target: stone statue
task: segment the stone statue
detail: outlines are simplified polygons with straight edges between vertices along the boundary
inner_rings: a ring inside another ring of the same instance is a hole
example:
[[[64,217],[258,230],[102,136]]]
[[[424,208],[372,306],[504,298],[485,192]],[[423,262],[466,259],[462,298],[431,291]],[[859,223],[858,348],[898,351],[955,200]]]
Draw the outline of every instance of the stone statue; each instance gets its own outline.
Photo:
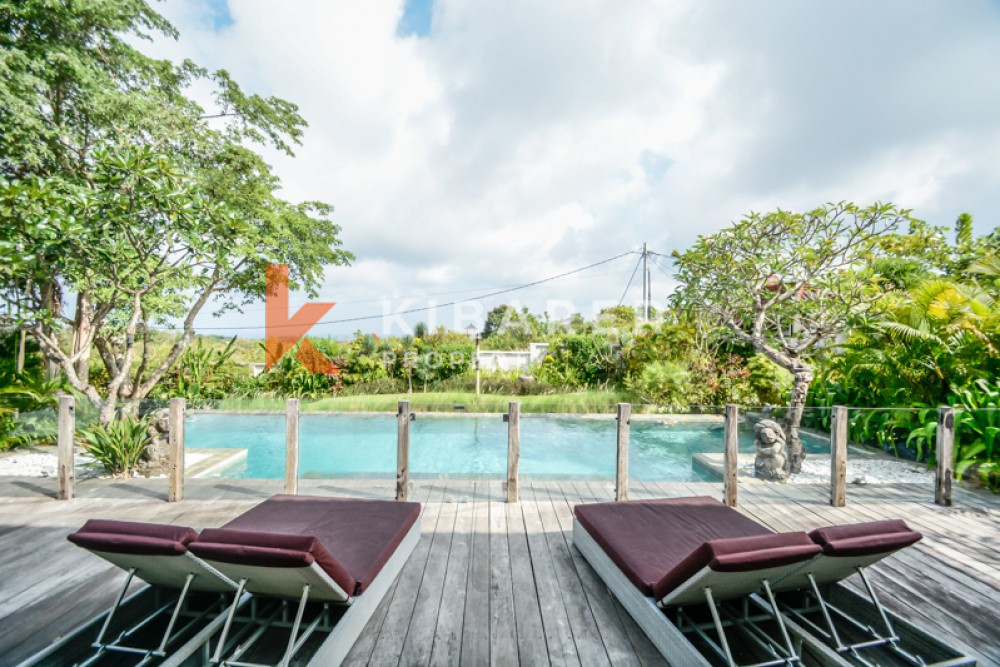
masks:
[[[169,458],[169,447],[168,443],[169,429],[169,411],[166,407],[149,413],[150,425],[147,432],[150,439],[150,443],[144,453],[138,467],[153,470],[166,470]]]
[[[771,419],[763,419],[756,424],[754,428],[756,453],[755,464],[755,477],[769,481],[785,481],[789,474],[785,468],[786,459],[785,446],[785,434],[781,425]]]

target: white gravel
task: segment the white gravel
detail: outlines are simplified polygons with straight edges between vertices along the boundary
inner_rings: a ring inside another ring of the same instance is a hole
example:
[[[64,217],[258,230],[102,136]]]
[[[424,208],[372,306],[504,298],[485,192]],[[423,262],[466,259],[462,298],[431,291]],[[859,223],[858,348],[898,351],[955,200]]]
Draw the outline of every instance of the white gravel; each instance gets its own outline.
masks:
[[[0,476],[46,477],[55,476],[57,468],[57,457],[52,454],[28,452],[23,452],[0,458]]]
[[[0,476],[37,477],[42,478],[57,476],[58,459],[55,453],[15,450],[14,452],[0,457]],[[82,454],[78,452],[76,456],[75,476],[79,479],[105,476],[104,468],[87,454]]]
[[[847,464],[847,483],[859,485],[874,484],[934,484],[935,474],[933,470],[911,461],[869,458],[856,458],[852,459],[849,454]],[[829,457],[819,458],[807,458],[803,463],[802,471],[790,477],[787,483],[796,484],[830,484],[830,464]],[[754,473],[753,463],[741,466],[751,477]]]

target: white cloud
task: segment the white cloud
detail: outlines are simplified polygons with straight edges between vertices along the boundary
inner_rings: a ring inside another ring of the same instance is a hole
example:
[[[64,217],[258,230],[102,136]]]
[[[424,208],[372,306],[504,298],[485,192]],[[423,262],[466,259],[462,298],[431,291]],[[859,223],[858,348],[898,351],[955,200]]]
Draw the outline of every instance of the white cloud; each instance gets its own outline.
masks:
[[[355,267],[330,269],[323,299],[340,301],[331,318],[381,313],[377,299],[518,284],[572,269],[649,242],[653,249],[668,253],[754,209],[810,207],[828,200],[893,200],[935,223],[948,224],[962,210],[971,210],[982,230],[993,225],[999,203],[1000,104],[1000,9],[989,1],[864,3],[732,2],[623,3],[574,1],[481,3],[468,0],[436,0],[431,33],[425,38],[396,36],[403,0],[274,3],[267,0],[229,0],[233,23],[216,33],[199,0],[157,4],[181,30],[181,41],[156,43],[156,53],[228,70],[248,88],[297,102],[310,125],[295,159],[268,152],[290,198],[331,201],[347,247],[359,256]],[[631,256],[583,276],[492,299],[486,307],[514,298],[540,311],[550,299],[570,299],[585,313],[595,299],[617,303],[635,259]],[[654,269],[654,299],[663,300],[672,284]],[[463,327],[470,311],[453,316],[449,309],[438,314],[441,324]],[[377,321],[329,327],[335,334],[380,327]]]

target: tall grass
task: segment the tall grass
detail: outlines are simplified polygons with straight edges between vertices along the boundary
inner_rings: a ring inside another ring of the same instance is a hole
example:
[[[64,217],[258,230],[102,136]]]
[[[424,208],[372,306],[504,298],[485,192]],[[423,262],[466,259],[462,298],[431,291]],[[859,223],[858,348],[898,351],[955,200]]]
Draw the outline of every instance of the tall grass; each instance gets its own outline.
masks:
[[[625,394],[613,391],[582,391],[572,393],[520,396],[514,396],[460,392],[438,392],[403,394],[340,396],[302,402],[302,411],[323,412],[396,412],[399,400],[410,400],[412,410],[428,412],[453,412],[463,410],[467,412],[506,412],[509,402],[516,400],[521,402],[521,411],[528,413],[613,413],[617,403],[630,400]],[[284,410],[284,400],[279,398],[251,398],[247,399],[226,399],[217,404],[219,409],[247,411]]]

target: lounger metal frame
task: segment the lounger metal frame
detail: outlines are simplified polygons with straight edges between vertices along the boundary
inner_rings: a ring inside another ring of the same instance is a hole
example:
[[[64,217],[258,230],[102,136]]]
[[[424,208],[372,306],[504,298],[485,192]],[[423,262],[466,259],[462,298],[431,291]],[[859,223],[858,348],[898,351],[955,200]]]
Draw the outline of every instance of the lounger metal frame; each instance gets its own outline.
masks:
[[[802,652],[795,644],[801,639],[791,631],[776,605],[766,605],[760,609],[751,608],[744,595],[737,603],[728,602],[719,605],[708,585],[701,593],[701,600],[690,590],[682,597],[687,605],[707,604],[712,617],[712,623],[697,623],[682,606],[669,609],[651,596],[645,596],[622,572],[578,520],[574,520],[573,543],[669,663],[681,667],[703,667],[711,664],[691,642],[689,635],[694,635],[703,641],[727,664],[735,665],[726,636],[728,630],[734,630],[772,658],[756,665],[796,665]],[[737,573],[747,576],[731,578],[736,585],[754,590],[762,585],[758,577],[756,586],[752,586],[754,573]],[[822,645],[812,651],[821,653],[833,664],[844,664],[832,650]],[[765,629],[764,624],[774,622],[778,635]],[[699,580],[709,582],[707,574]]]
[[[123,554],[95,550],[91,552],[126,570],[128,574],[114,604],[106,616],[97,637],[91,645],[97,652],[78,667],[87,667],[95,663],[108,651],[133,654],[143,656],[138,665],[145,665],[153,659],[166,656],[166,647],[178,637],[182,636],[212,611],[213,607],[194,613],[188,612],[185,607],[190,591],[217,592],[233,591],[236,584],[203,561],[189,552],[180,555],[158,556]],[[113,639],[105,642],[105,637],[136,575],[149,583],[159,585],[152,590],[158,599],[163,587],[174,583],[170,577],[177,576],[186,571],[180,592],[176,600],[157,605],[153,612],[123,630]],[[144,648],[123,644],[125,640],[171,609],[171,615],[159,644],[154,648]],[[188,622],[175,633],[174,627],[181,616],[189,618]],[[154,563],[161,565],[168,564],[170,568],[157,568]]]
[[[664,610],[676,601],[697,605],[696,586],[686,583],[660,601],[643,595],[578,521],[574,520],[574,544],[670,664],[685,666],[710,664],[688,640],[686,634],[695,634],[729,665],[735,666],[726,641],[726,630],[732,628],[764,652],[773,654],[775,659],[762,664],[795,664],[807,650],[812,660],[825,665],[871,665],[861,651],[884,645],[904,662],[917,666],[953,667],[975,665],[974,661],[883,608],[863,568],[881,559],[885,554],[862,557],[856,559],[819,555],[801,564],[790,566],[783,573],[767,571],[744,573],[752,579],[733,578],[726,595],[735,595],[753,588],[753,577],[757,577],[758,587],[735,601],[717,603],[712,589],[724,580],[721,576],[714,580],[708,572],[700,572],[690,581],[698,581],[712,617],[712,623],[695,623],[683,607]],[[868,641],[845,643],[835,629],[835,617],[872,636]],[[855,593],[837,582],[852,572],[852,568],[861,578],[868,596]],[[813,594],[817,601],[813,606],[792,604],[787,598],[796,592]],[[902,648],[903,640],[920,646],[932,662],[928,663]],[[779,631],[777,636],[764,632],[759,624],[773,619]],[[805,614],[819,611],[823,618],[823,625],[812,622]],[[867,618],[864,613],[850,614],[843,606],[869,612],[875,618]],[[836,604],[834,597],[848,599],[849,605]],[[708,634],[714,629],[716,638]]]
[[[215,561],[208,562],[227,575],[239,577],[237,599],[246,590],[252,594],[248,617],[237,617],[238,608],[235,604],[231,608],[212,652],[211,663],[227,667],[271,667],[258,663],[244,662],[240,660],[272,628],[290,628],[289,638],[279,666],[287,667],[312,635],[318,632],[327,632],[328,636],[310,659],[309,664],[332,666],[341,664],[419,542],[422,527],[418,518],[378,574],[361,595],[351,597],[322,570],[315,563],[307,568],[287,568],[234,565]],[[290,573],[301,586],[294,618],[289,622],[290,600],[287,592],[277,600],[268,596],[278,596],[282,580],[286,582]],[[309,602],[321,602],[322,606],[314,618],[302,629],[305,611]],[[335,607],[345,608],[343,614],[334,622],[333,613]],[[262,585],[256,584],[254,578],[267,577],[270,581]],[[163,662],[163,667],[174,667],[174,661]],[[241,627],[234,632],[234,624]]]

